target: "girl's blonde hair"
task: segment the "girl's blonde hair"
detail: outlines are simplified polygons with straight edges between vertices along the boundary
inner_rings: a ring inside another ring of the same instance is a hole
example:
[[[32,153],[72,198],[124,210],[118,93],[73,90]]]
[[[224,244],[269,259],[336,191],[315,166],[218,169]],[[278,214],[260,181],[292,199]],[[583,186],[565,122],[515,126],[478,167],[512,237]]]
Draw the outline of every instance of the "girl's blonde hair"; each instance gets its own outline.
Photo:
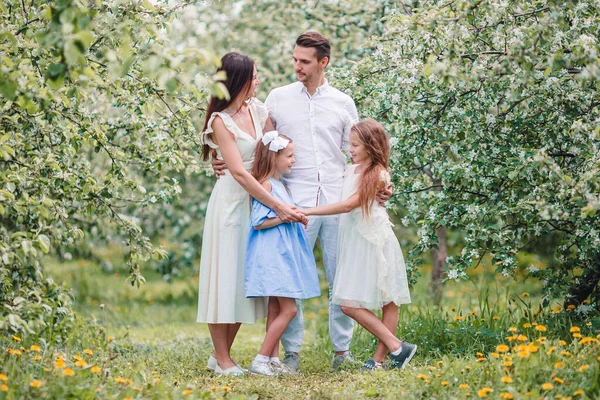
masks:
[[[371,159],[371,164],[362,172],[358,182],[359,203],[365,216],[369,215],[370,206],[375,199],[378,191],[383,188],[380,178],[381,171],[388,169],[388,162],[390,154],[390,150],[389,139],[384,127],[379,123],[372,119],[364,119],[352,126],[351,131],[355,132],[359,140],[365,147],[367,153]]]
[[[264,145],[260,139],[256,145],[255,154],[255,159],[251,174],[261,184],[269,178],[275,171],[276,158],[279,154],[279,152],[269,150],[269,144]],[[280,137],[289,141],[289,143],[294,143],[291,139],[285,135],[279,134]]]

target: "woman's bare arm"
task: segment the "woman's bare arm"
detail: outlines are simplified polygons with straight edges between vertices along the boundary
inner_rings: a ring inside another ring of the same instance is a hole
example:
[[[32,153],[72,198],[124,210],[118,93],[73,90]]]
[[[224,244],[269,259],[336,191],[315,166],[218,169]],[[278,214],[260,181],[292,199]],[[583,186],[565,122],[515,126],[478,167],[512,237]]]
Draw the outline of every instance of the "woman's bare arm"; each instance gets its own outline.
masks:
[[[269,194],[264,188],[244,167],[242,158],[236,145],[235,139],[230,131],[226,128],[224,123],[218,115],[214,120],[212,124],[214,139],[218,144],[224,161],[233,177],[251,196],[276,212],[283,222],[292,221],[297,222],[301,220],[301,215],[294,210],[288,205],[278,201]]]

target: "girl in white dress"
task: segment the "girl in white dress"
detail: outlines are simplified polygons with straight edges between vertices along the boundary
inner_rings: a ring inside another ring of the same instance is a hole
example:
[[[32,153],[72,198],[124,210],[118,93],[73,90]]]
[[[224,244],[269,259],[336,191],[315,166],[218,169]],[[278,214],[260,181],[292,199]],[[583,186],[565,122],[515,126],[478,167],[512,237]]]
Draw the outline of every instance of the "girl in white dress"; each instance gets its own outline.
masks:
[[[382,368],[388,349],[390,353],[390,368],[403,368],[414,356],[417,346],[400,340],[395,336],[398,323],[398,306],[411,302],[403,255],[386,211],[376,200],[377,192],[390,184],[390,176],[387,170],[390,149],[388,137],[383,126],[370,118],[353,125],[350,134],[350,151],[354,164],[347,167],[344,179],[341,202],[303,210],[306,215],[323,215],[342,214],[339,219],[338,260],[333,287],[332,302],[340,305],[343,312],[355,320],[379,339],[377,349],[372,359],[364,363],[363,368],[369,370]],[[382,309],[382,320],[378,318],[370,309]]]
[[[256,86],[260,83],[253,62],[249,57],[236,53],[228,53],[222,58],[219,70],[226,72],[226,80],[222,82],[228,90],[230,99],[211,97],[201,138],[203,157],[205,161],[212,155],[224,160],[229,170],[216,182],[207,206],[203,235],[199,282],[198,322],[208,323],[215,351],[209,359],[207,368],[221,375],[241,375],[245,372],[231,359],[230,350],[241,323],[253,323],[267,315],[267,301],[263,298],[246,298],[244,288],[245,254],[250,215],[250,195],[273,210],[284,222],[299,221],[304,217],[288,205],[272,197],[250,173],[254,160],[255,147],[265,131],[274,130],[265,105],[254,98]]]

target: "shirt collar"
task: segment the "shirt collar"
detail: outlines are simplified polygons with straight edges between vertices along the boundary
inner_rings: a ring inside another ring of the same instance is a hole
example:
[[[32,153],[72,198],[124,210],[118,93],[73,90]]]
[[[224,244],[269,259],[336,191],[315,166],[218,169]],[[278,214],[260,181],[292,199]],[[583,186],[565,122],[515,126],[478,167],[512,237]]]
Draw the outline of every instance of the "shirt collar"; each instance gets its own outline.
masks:
[[[330,86],[329,85],[327,80],[326,78],[324,84],[317,88],[314,95],[325,93]],[[301,85],[301,93],[307,93],[307,89],[305,85],[301,82],[297,82]]]

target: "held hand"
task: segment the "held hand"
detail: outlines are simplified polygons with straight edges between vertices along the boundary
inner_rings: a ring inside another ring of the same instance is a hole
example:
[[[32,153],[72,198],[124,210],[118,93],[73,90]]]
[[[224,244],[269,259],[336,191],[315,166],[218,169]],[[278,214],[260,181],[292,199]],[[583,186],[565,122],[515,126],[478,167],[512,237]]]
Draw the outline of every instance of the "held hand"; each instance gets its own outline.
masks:
[[[300,214],[302,218],[300,222],[301,223],[303,224],[305,228],[307,228],[309,223],[309,219],[307,217],[304,213],[300,212]]]
[[[392,187],[391,183],[388,187],[379,191],[376,196],[376,199],[379,205],[382,206],[388,201],[392,194]]]
[[[217,158],[217,154],[216,150],[213,150],[212,153],[211,162],[213,170],[218,180],[221,176],[225,175],[224,171],[226,168],[225,162],[222,160],[218,160]]]
[[[301,222],[302,214],[297,211],[296,207],[291,207],[288,205],[281,202],[275,210],[275,211],[279,217],[284,223],[291,222]]]

